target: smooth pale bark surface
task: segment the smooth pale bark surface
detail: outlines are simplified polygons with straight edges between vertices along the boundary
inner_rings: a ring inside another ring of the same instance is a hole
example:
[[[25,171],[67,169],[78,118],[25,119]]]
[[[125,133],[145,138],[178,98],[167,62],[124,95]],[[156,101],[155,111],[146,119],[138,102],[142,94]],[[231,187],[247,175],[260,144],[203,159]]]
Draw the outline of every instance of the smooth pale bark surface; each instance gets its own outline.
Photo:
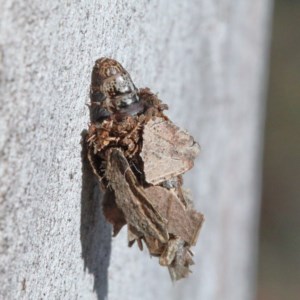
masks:
[[[260,148],[264,107],[263,93],[271,5],[270,0],[139,1],[18,1],[2,1],[0,14],[1,94],[0,119],[1,182],[0,223],[1,228],[0,261],[1,299],[144,299],[251,299],[254,293],[261,154]],[[80,144],[82,130],[86,128],[89,118],[87,107],[91,69],[95,60],[103,55],[118,59],[129,72],[138,87],[151,87],[170,107],[169,116],[178,125],[187,129],[203,147],[194,169],[185,176],[185,186],[191,188],[196,208],[205,214],[206,220],[196,248],[195,265],[189,279],[172,284],[166,269],[159,266],[157,259],[149,257],[146,251],[140,252],[135,248],[127,249],[126,229],[117,238],[111,239],[111,227],[104,220],[100,207],[101,196]]]

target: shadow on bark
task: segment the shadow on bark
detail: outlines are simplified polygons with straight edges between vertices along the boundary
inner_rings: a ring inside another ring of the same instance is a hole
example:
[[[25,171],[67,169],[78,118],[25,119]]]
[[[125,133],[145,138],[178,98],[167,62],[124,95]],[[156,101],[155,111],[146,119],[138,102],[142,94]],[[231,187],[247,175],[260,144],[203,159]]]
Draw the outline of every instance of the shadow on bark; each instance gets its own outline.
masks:
[[[82,160],[82,181],[81,204],[81,218],[80,235],[82,250],[82,257],[84,261],[84,270],[94,275],[94,290],[97,294],[98,300],[103,300],[107,298],[108,286],[108,268],[110,259],[111,247],[111,226],[106,221],[102,212],[102,206],[101,204],[103,196],[99,188],[98,182],[93,172],[88,160],[86,143],[84,142],[87,131],[83,130],[81,134],[82,136],[82,150],[81,154]]]

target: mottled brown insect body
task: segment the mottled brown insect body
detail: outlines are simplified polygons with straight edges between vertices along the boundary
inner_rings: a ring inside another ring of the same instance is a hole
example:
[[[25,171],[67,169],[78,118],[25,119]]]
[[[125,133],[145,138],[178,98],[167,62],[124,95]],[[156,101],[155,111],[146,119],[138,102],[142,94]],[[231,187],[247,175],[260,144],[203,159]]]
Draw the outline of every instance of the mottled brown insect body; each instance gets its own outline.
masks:
[[[130,247],[136,242],[141,250],[146,245],[151,255],[158,256],[160,265],[168,267],[172,280],[176,280],[187,276],[193,263],[190,247],[196,244],[199,232],[204,219],[202,214],[194,210],[190,199],[182,187],[183,183],[182,174],[192,168],[194,160],[199,152],[199,146],[189,134],[172,123],[163,112],[167,107],[147,88],[138,90],[133,83],[129,74],[117,61],[107,58],[101,58],[96,61],[92,74],[90,114],[91,120],[87,139],[89,159],[95,174],[99,180],[101,188],[105,191],[105,196],[102,204],[105,217],[113,225],[114,235],[118,233],[124,225],[128,224],[128,242]]]
[[[120,63],[112,59],[105,58],[101,58],[97,60],[93,69],[92,77],[91,92],[91,102],[95,104],[96,103],[111,112],[115,112],[130,105],[139,101],[139,98],[137,94],[138,90],[133,83],[131,78],[127,71],[122,67]]]

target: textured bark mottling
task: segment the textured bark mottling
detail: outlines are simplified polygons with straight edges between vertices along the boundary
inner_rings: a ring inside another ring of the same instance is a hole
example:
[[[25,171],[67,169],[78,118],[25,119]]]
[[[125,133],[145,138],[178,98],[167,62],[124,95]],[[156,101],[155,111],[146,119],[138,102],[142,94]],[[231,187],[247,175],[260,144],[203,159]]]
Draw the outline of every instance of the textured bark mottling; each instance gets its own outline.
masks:
[[[0,121],[0,265],[0,299],[120,299],[127,300],[144,299],[252,299],[254,288],[255,256],[259,199],[260,164],[261,154],[260,149],[264,106],[263,93],[271,1],[250,0],[134,1],[16,1],[0,0],[0,70],[1,90]],[[127,248],[126,230],[122,230],[117,239],[111,239],[111,228],[104,219],[99,203],[101,196],[80,142],[89,118],[87,106],[91,71],[95,60],[102,56],[113,57],[123,64],[138,87],[150,87],[170,108],[169,115],[174,123],[188,130],[200,144],[202,149],[193,169],[187,174],[185,185],[190,187],[197,210],[205,214],[206,220],[197,244],[193,275],[173,286],[166,270],[144,252]]]

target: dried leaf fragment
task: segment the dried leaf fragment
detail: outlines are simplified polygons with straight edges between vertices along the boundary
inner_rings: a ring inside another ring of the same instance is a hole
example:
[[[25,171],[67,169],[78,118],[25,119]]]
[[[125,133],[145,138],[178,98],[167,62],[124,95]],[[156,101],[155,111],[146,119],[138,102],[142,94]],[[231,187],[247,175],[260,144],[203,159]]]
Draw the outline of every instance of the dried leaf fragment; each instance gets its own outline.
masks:
[[[122,209],[127,223],[135,227],[137,231],[144,235],[149,235],[157,239],[163,243],[169,240],[169,236],[166,227],[167,220],[163,218],[153,206],[151,202],[146,195],[143,189],[139,186],[138,182],[121,150],[113,148],[108,151],[108,165],[106,171],[106,176],[109,181],[111,186],[115,193],[117,206]]]
[[[156,185],[171,178],[175,177],[184,173],[193,167],[194,160],[200,151],[200,147],[189,134],[172,123],[171,121],[160,118],[156,118],[151,120],[144,126],[143,135],[143,143],[142,150],[140,154],[144,163],[144,171],[147,182]]]
[[[184,206],[173,191],[164,188],[160,186],[151,186],[145,190],[146,194],[148,198],[152,201],[154,208],[167,220],[167,229],[169,233],[180,238],[190,245],[195,245],[198,237],[199,232],[201,228],[204,218],[202,214],[197,212],[191,207],[184,207]]]

